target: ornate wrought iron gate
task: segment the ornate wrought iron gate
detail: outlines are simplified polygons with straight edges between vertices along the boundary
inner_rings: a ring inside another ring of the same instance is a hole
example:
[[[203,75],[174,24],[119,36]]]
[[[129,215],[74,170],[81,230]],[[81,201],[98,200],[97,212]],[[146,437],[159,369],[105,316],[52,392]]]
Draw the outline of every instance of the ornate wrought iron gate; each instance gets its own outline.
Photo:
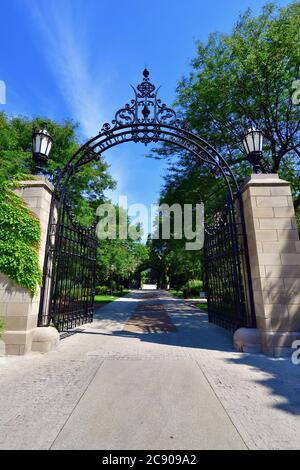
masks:
[[[250,272],[248,266],[247,242],[243,222],[243,213],[238,213],[242,208],[239,197],[234,201],[228,197],[222,210],[214,215],[213,225],[206,225],[205,230],[204,253],[205,286],[207,294],[209,321],[234,331],[240,327],[255,327],[255,318],[253,306],[252,287],[250,281]]]
[[[49,227],[43,287],[42,297],[43,301],[40,306],[39,326],[44,326],[52,324],[60,331],[70,329],[93,320],[96,259],[97,241],[94,225],[88,228],[82,227],[76,222],[66,198],[61,200],[56,196],[53,201],[52,218]]]
[[[254,311],[245,230],[242,217],[238,225],[232,195],[239,191],[237,180],[229,165],[221,154],[206,141],[191,131],[185,121],[178,118],[174,109],[167,106],[158,96],[158,88],[150,81],[149,71],[145,68],[142,82],[133,87],[135,97],[116,112],[113,120],[103,125],[99,133],[90,139],[77,150],[56,177],[55,184],[56,191],[51,210],[44,268],[43,286],[41,292],[39,319],[39,326],[55,324],[60,331],[92,320],[95,276],[96,246],[95,227],[86,229],[75,223],[65,198],[65,194],[69,179],[84,165],[91,164],[95,161],[107,150],[126,142],[139,142],[145,144],[161,142],[173,145],[189,154],[192,160],[200,165],[207,165],[222,177],[230,197],[225,205],[223,212],[218,214],[214,227],[206,227],[205,250],[206,281],[208,296],[209,320],[234,330],[240,326],[254,326]],[[62,201],[59,195],[64,195]]]

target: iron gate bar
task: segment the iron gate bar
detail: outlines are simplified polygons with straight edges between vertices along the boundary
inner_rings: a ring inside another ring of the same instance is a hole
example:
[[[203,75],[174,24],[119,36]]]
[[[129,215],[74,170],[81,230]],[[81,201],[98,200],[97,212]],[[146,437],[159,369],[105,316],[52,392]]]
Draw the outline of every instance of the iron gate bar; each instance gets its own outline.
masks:
[[[217,213],[218,218],[213,226],[205,225],[204,257],[205,281],[205,287],[207,292],[209,321],[231,330],[234,331],[240,327],[255,327],[255,318],[252,313],[251,304],[251,291],[247,300],[248,284],[248,277],[243,274],[245,268],[247,273],[247,246],[243,237],[239,240],[237,229],[238,225],[236,219],[236,203],[240,197],[238,193],[235,202],[228,198],[221,213]],[[240,213],[240,223],[242,228],[243,213]]]
[[[241,191],[239,190],[236,196],[236,199],[238,203],[238,208],[240,220],[241,232],[241,240],[243,259],[242,268],[243,266],[243,281],[245,286],[246,286],[244,291],[248,308],[246,310],[246,315],[245,326],[251,328],[257,328],[256,320],[254,298],[250,263],[248,243],[247,236],[245,220],[244,208]],[[239,225],[235,224],[236,230]]]
[[[63,200],[56,200],[53,205],[58,211],[58,221],[49,225],[48,238],[55,233],[55,243],[48,251],[45,266],[52,264],[50,294],[49,313],[43,309],[43,303],[41,303],[41,310],[39,326],[53,325],[60,331],[71,329],[84,323],[92,321],[93,317],[94,301],[95,270],[97,243],[94,223],[91,228],[82,227],[74,221],[71,209],[65,196]],[[47,267],[44,271],[44,279],[48,274]]]

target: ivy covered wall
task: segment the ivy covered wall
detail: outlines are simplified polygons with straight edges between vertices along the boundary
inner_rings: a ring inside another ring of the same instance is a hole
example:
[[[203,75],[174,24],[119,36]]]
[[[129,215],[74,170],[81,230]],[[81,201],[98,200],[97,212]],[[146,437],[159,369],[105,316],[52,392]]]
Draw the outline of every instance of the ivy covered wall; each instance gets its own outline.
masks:
[[[6,275],[20,286],[26,288],[34,295],[42,281],[42,275],[39,263],[39,257],[38,253],[41,236],[40,224],[38,219],[25,205],[22,199],[13,192],[13,189],[17,187],[19,183],[16,181],[2,181],[0,183],[0,272]]]

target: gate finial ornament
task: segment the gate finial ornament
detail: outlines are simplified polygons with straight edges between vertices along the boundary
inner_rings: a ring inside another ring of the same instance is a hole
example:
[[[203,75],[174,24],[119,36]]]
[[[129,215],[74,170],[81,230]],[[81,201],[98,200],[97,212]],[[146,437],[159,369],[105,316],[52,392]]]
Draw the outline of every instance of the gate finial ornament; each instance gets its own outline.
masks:
[[[162,103],[161,99],[157,96],[160,87],[157,88],[149,79],[150,71],[146,68],[142,72],[143,77],[142,82],[135,87],[132,86],[134,93],[134,98],[122,108],[116,112],[114,120],[110,123],[105,123],[100,132],[110,132],[123,126],[150,124],[157,125],[161,124],[170,125],[175,125],[178,127],[185,127],[177,118],[175,110]]]

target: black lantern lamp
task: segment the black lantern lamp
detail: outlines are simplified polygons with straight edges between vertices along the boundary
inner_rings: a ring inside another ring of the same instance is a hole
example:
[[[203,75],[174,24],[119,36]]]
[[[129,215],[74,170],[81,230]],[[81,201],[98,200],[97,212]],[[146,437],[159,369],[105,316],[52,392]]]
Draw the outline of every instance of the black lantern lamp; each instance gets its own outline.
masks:
[[[257,130],[253,127],[248,130],[243,139],[243,144],[247,157],[247,159],[252,166],[254,173],[257,173],[263,169],[261,161],[263,156],[262,150],[263,142],[263,133],[259,130]]]
[[[48,158],[50,153],[53,142],[53,140],[46,127],[46,123],[43,123],[40,130],[33,130],[32,137],[33,159],[35,163],[36,169],[36,173],[39,174],[39,173],[43,174],[44,169],[47,163]]]

